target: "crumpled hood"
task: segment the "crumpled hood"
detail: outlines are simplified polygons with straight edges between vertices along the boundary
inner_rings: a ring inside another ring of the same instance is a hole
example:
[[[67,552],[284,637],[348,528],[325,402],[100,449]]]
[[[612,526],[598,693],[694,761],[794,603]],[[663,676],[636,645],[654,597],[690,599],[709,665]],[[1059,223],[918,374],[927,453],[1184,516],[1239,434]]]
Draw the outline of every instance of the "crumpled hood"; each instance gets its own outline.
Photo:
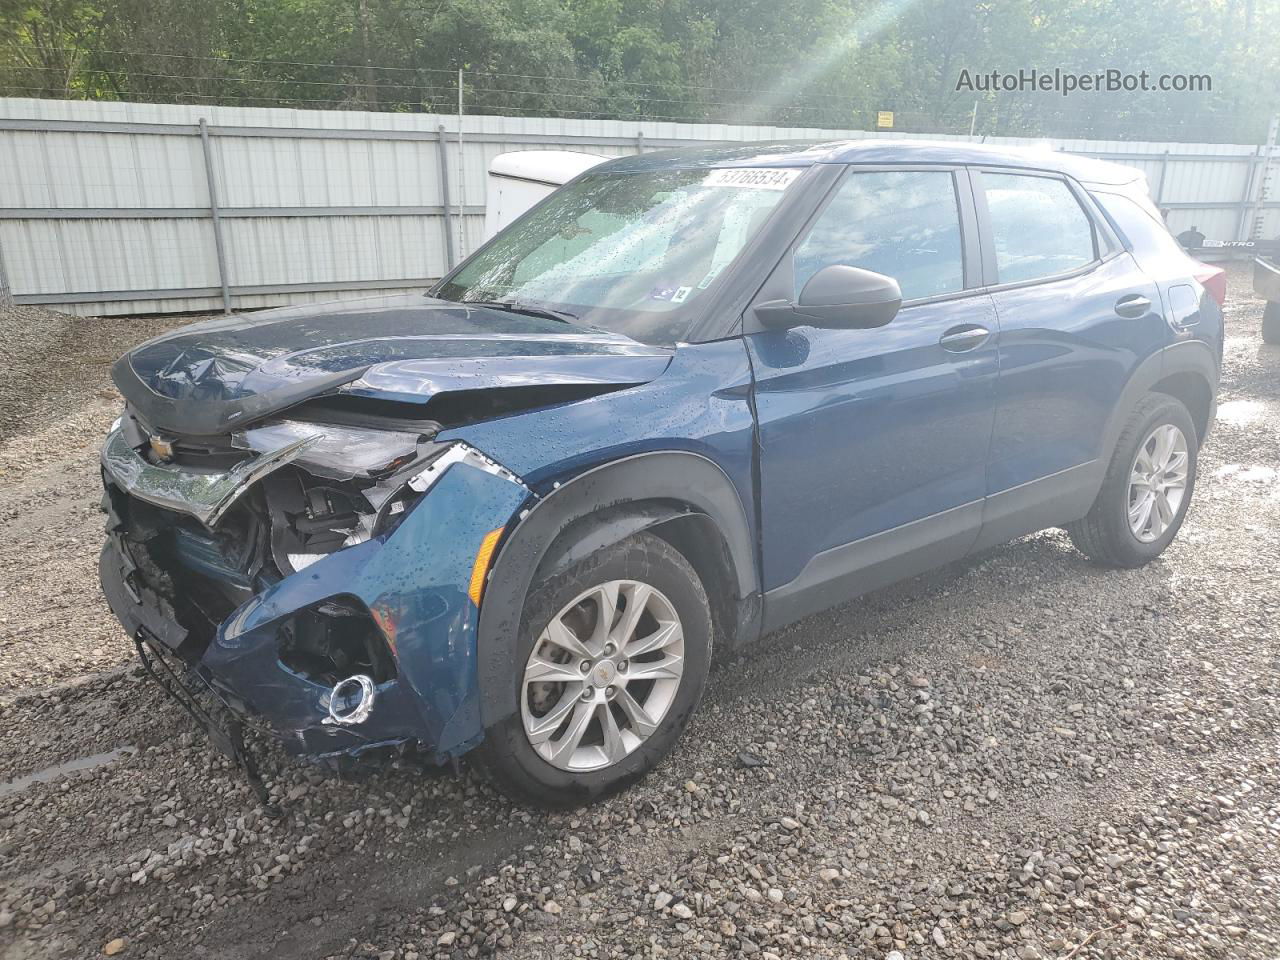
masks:
[[[423,403],[446,391],[567,384],[635,385],[655,379],[669,363],[672,350],[641,344],[624,336],[554,321],[407,294],[280,309],[203,321],[146,342],[122,357],[113,368],[113,379],[127,400],[151,427],[183,434],[216,435],[322,394],[341,391],[372,397]]]

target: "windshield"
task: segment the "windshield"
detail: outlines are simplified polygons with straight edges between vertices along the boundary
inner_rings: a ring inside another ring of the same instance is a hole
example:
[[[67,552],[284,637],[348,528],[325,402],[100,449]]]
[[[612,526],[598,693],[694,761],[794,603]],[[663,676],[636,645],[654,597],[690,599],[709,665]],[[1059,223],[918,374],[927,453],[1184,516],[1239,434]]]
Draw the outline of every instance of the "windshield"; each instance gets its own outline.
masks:
[[[500,234],[435,292],[442,299],[467,302],[501,301],[522,308],[556,311],[575,322],[616,332],[646,343],[672,343],[681,338],[692,316],[692,307],[757,231],[800,169],[725,168],[721,169],[674,169],[636,173],[592,173],[556,192],[547,202]]]

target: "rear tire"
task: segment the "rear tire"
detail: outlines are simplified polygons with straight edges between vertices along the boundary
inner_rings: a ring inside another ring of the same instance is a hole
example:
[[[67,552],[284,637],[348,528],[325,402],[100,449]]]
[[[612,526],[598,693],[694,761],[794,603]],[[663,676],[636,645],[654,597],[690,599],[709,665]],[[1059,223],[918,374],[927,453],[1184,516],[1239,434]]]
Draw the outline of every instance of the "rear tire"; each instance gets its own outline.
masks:
[[[553,809],[578,806],[637,782],[670,752],[700,701],[711,661],[713,627],[707,595],[693,567],[670,543],[644,532],[601,550],[555,576],[534,583],[527,598],[506,697],[506,718],[487,731],[485,741],[471,756],[492,783],[516,801]]]
[[[1109,567],[1136,568],[1154,560],[1166,549],[1179,530],[1193,495],[1198,459],[1198,439],[1193,420],[1184,405],[1171,396],[1153,393],[1140,400],[1121,434],[1096,501],[1086,517],[1065,527],[1075,547],[1096,563]]]
[[[1280,301],[1268,301],[1264,310],[1262,325],[1262,339],[1269,344],[1280,344]]]

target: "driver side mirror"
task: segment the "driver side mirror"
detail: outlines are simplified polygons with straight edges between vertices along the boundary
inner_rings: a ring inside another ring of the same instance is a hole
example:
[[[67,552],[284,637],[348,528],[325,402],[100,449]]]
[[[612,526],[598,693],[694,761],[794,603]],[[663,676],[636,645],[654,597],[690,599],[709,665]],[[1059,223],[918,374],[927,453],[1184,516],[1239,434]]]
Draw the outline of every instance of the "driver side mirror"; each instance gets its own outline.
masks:
[[[758,304],[754,309],[756,316],[765,327],[780,329],[803,325],[835,329],[864,329],[882,326],[890,322],[899,310],[902,300],[899,284],[893,278],[868,270],[841,264],[833,264],[819,270],[804,284],[797,302],[776,300]]]

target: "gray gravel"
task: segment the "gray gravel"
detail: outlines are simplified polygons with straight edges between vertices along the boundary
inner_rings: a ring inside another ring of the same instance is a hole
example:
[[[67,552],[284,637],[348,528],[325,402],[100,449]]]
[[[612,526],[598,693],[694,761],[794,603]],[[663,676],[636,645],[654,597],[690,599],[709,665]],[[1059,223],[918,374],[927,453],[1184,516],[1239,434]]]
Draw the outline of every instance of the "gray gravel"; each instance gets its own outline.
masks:
[[[514,808],[464,770],[463,777],[392,768],[350,783],[274,757],[268,776],[287,813],[280,822],[263,818],[244,783],[127,664],[127,643],[106,621],[89,570],[97,544],[92,447],[115,411],[93,398],[56,423],[0,445],[3,605],[0,779],[130,745],[139,749],[90,770],[0,796],[0,955],[7,957],[364,957],[382,960],[477,957],[805,957],[932,958],[1275,957],[1280,955],[1280,687],[1275,630],[1280,492],[1280,348],[1263,347],[1257,336],[1261,307],[1234,272],[1221,417],[1203,457],[1195,504],[1179,539],[1163,559],[1138,572],[1091,568],[1058,532],[1045,532],[793,626],[714,674],[704,706],[675,755],[641,786],[583,812],[551,815]]]
[[[124,662],[127,653],[118,624],[110,615],[96,587],[97,550],[102,538],[101,489],[95,452],[122,403],[109,378],[109,365],[129,346],[193,318],[79,318],[31,306],[0,312],[0,670],[0,695],[69,680]]]
[[[97,395],[114,395],[108,375],[109,366],[129,344],[157,335],[179,324],[191,322],[196,317],[86,318],[73,316],[34,306],[22,306],[0,311],[0,368],[5,372],[0,381],[0,442],[14,436],[26,427],[75,410]]]

